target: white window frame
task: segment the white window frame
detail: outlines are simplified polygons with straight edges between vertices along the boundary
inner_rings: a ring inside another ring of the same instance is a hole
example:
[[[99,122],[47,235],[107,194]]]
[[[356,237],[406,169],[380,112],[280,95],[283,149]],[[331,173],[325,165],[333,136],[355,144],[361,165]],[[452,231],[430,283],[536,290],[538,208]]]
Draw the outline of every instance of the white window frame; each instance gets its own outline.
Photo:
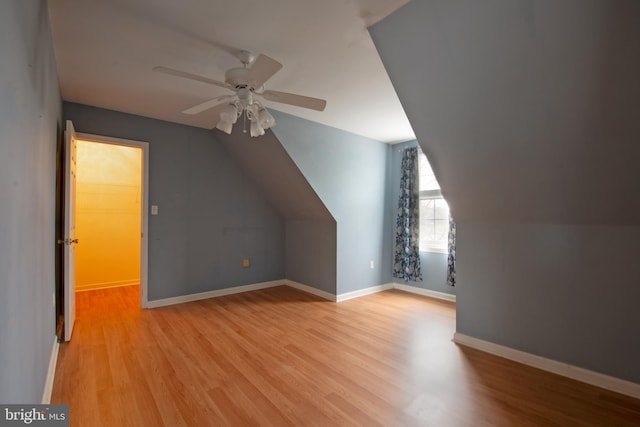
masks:
[[[441,253],[445,254],[448,253],[448,241],[444,241],[442,245],[438,245],[432,244],[426,245],[422,244],[422,239],[420,239],[419,250],[420,252],[435,253]],[[419,197],[420,201],[425,200],[432,200],[441,199],[445,200],[440,189],[435,189],[431,190],[424,190],[419,192]],[[418,152],[419,156],[424,156],[423,160],[426,160],[428,163],[428,159],[422,150],[418,146]],[[419,214],[422,215],[422,212]]]

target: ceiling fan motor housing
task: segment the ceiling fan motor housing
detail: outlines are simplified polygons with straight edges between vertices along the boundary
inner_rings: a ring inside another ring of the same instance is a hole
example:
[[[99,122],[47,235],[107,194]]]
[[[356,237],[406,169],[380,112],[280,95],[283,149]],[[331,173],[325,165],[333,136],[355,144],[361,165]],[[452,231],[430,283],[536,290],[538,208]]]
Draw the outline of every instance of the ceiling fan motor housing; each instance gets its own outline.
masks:
[[[247,87],[251,89],[255,89],[248,80],[246,77],[250,69],[244,68],[232,68],[227,70],[225,74],[225,82],[234,88],[238,88]]]

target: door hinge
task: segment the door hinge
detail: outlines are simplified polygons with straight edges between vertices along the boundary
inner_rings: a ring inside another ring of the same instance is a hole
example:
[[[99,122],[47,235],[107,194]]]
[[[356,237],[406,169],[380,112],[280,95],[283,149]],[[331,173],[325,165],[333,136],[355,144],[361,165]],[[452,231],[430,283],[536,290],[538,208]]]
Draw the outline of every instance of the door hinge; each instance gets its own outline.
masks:
[[[57,244],[64,244],[68,245],[73,244],[78,244],[80,240],[76,239],[58,239],[57,242]]]

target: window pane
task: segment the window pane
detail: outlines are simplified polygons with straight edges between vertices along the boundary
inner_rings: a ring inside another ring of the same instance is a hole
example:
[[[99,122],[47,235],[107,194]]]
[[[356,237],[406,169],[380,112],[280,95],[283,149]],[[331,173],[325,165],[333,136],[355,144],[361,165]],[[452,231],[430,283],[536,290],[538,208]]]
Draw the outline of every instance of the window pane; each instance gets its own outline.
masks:
[[[420,189],[422,198],[420,201],[420,248],[425,249],[430,247],[447,248],[449,221],[449,209],[445,200],[440,196],[438,191],[434,194],[433,190],[439,190],[440,188],[426,156],[419,150]]]
[[[421,150],[419,150],[419,187],[420,191],[431,190],[436,190],[441,189],[435,177],[427,158]]]
[[[434,232],[435,240],[442,242],[448,242],[449,221],[448,220],[435,220]]]
[[[429,242],[434,240],[435,232],[435,225],[433,221],[428,221],[422,222],[421,220],[420,235],[420,246],[424,246],[429,244]]]
[[[441,198],[439,199],[435,199],[434,202],[434,218],[437,219],[447,219],[448,221],[449,215],[449,209],[447,204],[445,200]]]
[[[425,215],[421,215],[420,220],[420,238],[421,240],[433,238],[434,228],[434,219],[428,219]]]
[[[434,175],[422,175],[421,173],[420,178],[419,187],[420,191],[431,190],[435,190],[440,189],[439,185]]]
[[[421,219],[430,220],[435,219],[435,199],[420,199],[420,215]]]

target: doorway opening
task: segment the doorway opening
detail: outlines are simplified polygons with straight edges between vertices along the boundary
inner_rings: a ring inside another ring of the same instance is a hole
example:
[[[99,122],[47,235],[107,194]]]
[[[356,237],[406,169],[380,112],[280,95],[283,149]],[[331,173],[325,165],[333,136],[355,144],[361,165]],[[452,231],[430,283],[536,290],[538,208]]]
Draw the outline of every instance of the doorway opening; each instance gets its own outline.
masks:
[[[77,292],[122,287],[137,287],[140,307],[145,308],[147,301],[147,219],[145,213],[147,209],[148,175],[148,144],[143,142],[78,133],[77,154],[76,230],[79,243],[76,250],[76,280],[75,287]]]
[[[83,318],[83,312],[98,310],[111,311],[119,307],[113,303],[124,298],[110,298],[114,293],[113,288],[128,287],[127,292],[129,303],[139,307],[141,227],[142,173],[142,152],[141,148],[77,139],[76,192],[75,197],[76,205],[75,228],[78,241],[75,264],[75,292],[90,292],[92,297],[76,294],[76,315]]]
[[[142,162],[142,152],[140,148],[87,141],[79,139],[77,143],[76,212],[76,236],[81,243],[76,248],[75,288],[77,292],[140,285],[140,265],[141,211],[142,182],[141,178]]]
[[[88,134],[78,133],[74,135],[76,151],[76,171],[73,191],[75,208],[67,208],[75,213],[76,242],[74,255],[75,268],[68,268],[68,273],[73,274],[73,291],[66,292],[66,284],[62,290],[56,293],[57,311],[65,312],[72,307],[75,314],[75,303],[65,307],[65,297],[87,294],[81,299],[89,301],[107,301],[101,309],[107,310],[116,300],[92,296],[113,290],[112,294],[127,295],[128,304],[143,308],[147,306],[147,274],[148,227],[146,214],[148,207],[148,143]],[[68,326],[63,324],[58,330],[64,331]],[[70,212],[62,212],[60,216],[67,217]],[[63,340],[62,333],[58,333],[59,341]]]

